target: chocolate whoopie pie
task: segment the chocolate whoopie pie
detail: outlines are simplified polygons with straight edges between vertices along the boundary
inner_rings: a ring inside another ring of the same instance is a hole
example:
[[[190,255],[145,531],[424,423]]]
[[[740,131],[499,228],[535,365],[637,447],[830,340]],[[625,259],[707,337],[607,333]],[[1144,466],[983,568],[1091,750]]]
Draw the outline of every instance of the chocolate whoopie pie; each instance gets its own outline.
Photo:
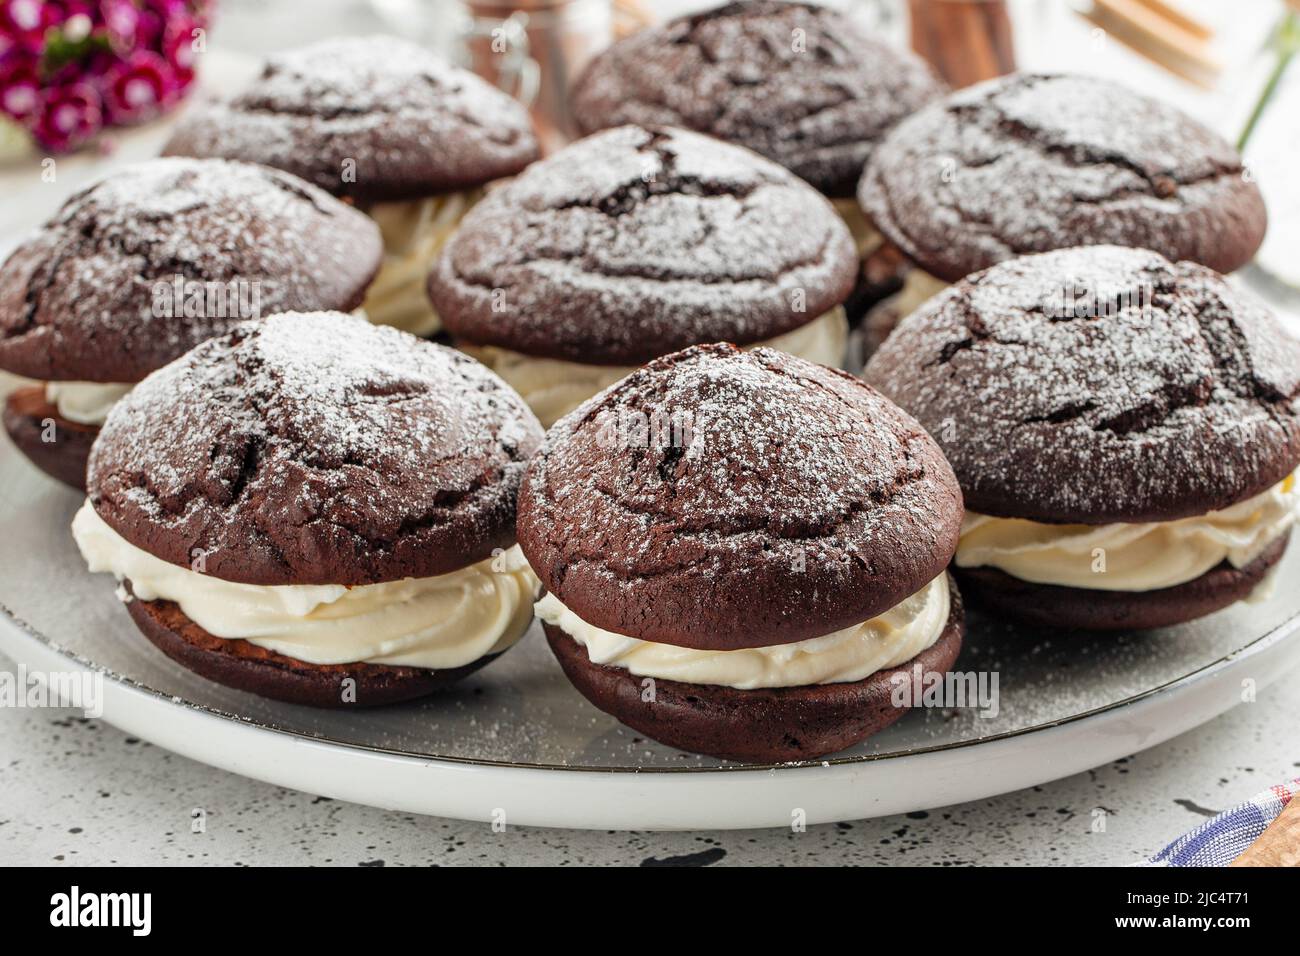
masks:
[[[856,263],[849,231],[822,196],[785,169],[745,149],[679,129],[627,126],[599,133],[568,146],[490,194],[469,213],[429,276],[429,294],[457,343],[485,361],[518,390],[546,426],[643,362],[691,345],[719,341],[768,346],[832,366],[841,363],[847,326],[841,304],[853,285]]]
[[[899,719],[904,711],[892,704],[894,680],[920,664],[926,673],[948,671],[961,648],[962,604],[945,571],[958,539],[962,512],[959,487],[939,448],[913,419],[854,377],[769,349],[743,350],[721,344],[695,347],[651,362],[556,423],[527,470],[519,498],[519,545],[547,591],[537,605],[549,642],[570,680],[597,707],[667,746],[738,760],[773,762],[815,758],[845,748]]]
[[[862,215],[853,195],[864,165],[881,138],[895,124],[947,90],[923,59],[872,38],[849,16],[820,5],[754,0],[682,16],[617,42],[591,62],[572,89],[574,119],[585,134],[625,124],[670,125],[705,133],[748,148],[786,167],[828,196],[851,229],[860,257],[876,251],[883,239]],[[854,299],[874,293],[862,282]]]
[[[873,341],[882,339],[898,320],[948,283],[1015,256],[1075,246],[1109,244],[1151,249],[1174,261],[1191,260],[1225,273],[1248,263],[1262,241],[1268,219],[1259,187],[1245,175],[1240,154],[1224,139],[1178,109],[1096,76],[1021,73],[1005,76],[953,93],[898,124],[874,151],[858,186],[858,198],[867,217],[887,240],[879,256],[893,261],[879,265],[881,273],[905,271],[906,287],[868,320]]]
[[[255,165],[217,160],[161,159],[127,167],[78,192],[0,266],[0,369],[42,381],[13,391],[5,403],[4,425],[12,440],[39,467],[68,484],[83,489],[86,455],[107,412],[135,383],[204,340],[250,318],[285,310],[352,309],[360,305],[383,250],[377,228],[366,217],[292,175]]]
[[[74,520],[73,533],[91,571],[111,571],[121,582],[130,613],[142,632],[168,656],[210,680],[272,698],[322,707],[384,704],[423,695],[484,665],[518,641],[530,623],[537,582],[514,544],[515,502],[525,462],[541,441],[542,429],[522,401],[495,374],[461,353],[349,315],[290,313],[242,324],[146,378],[113,408],[91,452],[87,501]]]
[[[249,89],[227,100],[206,102],[184,115],[164,150],[164,154],[242,159],[286,170],[356,205],[375,219],[384,234],[384,266],[366,298],[365,311],[372,321],[428,336],[441,325],[424,294],[424,280],[430,264],[467,210],[480,199],[488,182],[517,173],[538,156],[538,145],[524,106],[471,72],[453,66],[413,43],[391,36],[331,39],[272,56]]]
[[[864,378],[915,416],[939,440],[961,483],[967,512],[954,566],[965,591],[1004,613],[1040,625],[1097,629],[1151,628],[1191,620],[1251,595],[1281,558],[1300,508],[1295,472],[1300,462],[1300,346],[1265,308],[1198,263],[1172,262],[1151,251],[1097,245],[1017,258],[965,278],[912,314],[869,362]]]

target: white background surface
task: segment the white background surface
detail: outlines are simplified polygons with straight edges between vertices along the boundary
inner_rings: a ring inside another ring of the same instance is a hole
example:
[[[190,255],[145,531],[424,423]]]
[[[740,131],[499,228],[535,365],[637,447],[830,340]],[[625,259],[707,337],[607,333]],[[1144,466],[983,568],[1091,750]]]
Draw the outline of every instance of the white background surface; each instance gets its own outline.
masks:
[[[1041,788],[924,814],[790,831],[664,834],[615,834],[511,828],[500,834],[483,825],[387,813],[244,780],[168,753],[73,712],[4,709],[0,717],[0,863],[333,863],[353,865],[453,863],[821,863],[1004,864],[1019,863],[1122,864],[1134,862],[1205,818],[1280,780],[1300,775],[1300,751],[1294,750],[1294,716],[1300,709],[1300,691],[1292,676],[1207,726],[1137,756]],[[372,30],[374,21],[362,3],[299,3],[226,0],[213,38],[214,66],[222,50],[258,53],[334,33]],[[1119,49],[1044,41],[1021,53],[1027,64],[1122,73],[1123,80],[1181,102],[1226,132],[1235,129],[1250,71],[1215,96],[1202,99]],[[0,170],[0,249],[56,207],[60,194],[92,169],[87,159],[68,160],[57,189],[42,189],[33,168]],[[1265,0],[1206,5],[1228,27],[1225,54],[1246,58],[1275,6]],[[1045,33],[1087,38],[1088,31],[1046,0],[1034,2]],[[114,160],[146,155],[161,137],[147,130],[127,141]],[[191,833],[190,820],[196,807],[206,813],[206,833]],[[1093,832],[1096,810],[1105,810],[1106,832]],[[239,69],[232,59],[212,73]]]

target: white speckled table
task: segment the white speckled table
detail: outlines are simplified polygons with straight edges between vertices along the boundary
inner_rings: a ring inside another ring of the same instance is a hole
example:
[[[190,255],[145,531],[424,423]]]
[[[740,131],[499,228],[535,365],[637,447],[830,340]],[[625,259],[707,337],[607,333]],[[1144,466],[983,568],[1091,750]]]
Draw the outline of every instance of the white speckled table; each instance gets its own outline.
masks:
[[[1216,812],[1300,772],[1300,757],[1292,729],[1300,698],[1296,680],[1283,679],[1249,703],[1196,730],[1136,756],[1048,785],[993,799],[921,813],[811,828],[799,834],[784,830],[677,833],[620,833],[511,828],[499,833],[484,824],[385,812],[258,783],[171,754],[69,710],[0,709],[0,864],[308,864],[331,865],[526,864],[906,864],[910,865],[1129,864]],[[190,832],[194,808],[205,811],[206,831]],[[1093,832],[1094,809],[1106,810],[1106,832]],[[14,666],[0,656],[0,671]]]

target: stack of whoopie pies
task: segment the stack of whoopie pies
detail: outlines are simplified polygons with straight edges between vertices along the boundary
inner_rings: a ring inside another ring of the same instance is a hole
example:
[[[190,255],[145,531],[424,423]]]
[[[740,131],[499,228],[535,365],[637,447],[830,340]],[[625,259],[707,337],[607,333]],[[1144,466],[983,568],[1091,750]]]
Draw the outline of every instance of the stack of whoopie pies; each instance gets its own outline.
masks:
[[[205,678],[280,700],[325,707],[380,705],[426,695],[487,664],[521,639],[536,616],[563,671],[584,698],[640,733],[685,751],[759,762],[813,759],[847,748],[899,720],[898,683],[954,669],[966,627],[959,585],[989,613],[1039,626],[1107,630],[1167,627],[1268,593],[1300,512],[1300,345],[1261,304],[1222,277],[1251,258],[1267,223],[1261,198],[1229,144],[1180,112],[1100,79],[1018,73],[949,95],[917,58],[885,48],[838,13],[809,4],[756,0],[677,19],[613,45],[576,82],[573,109],[587,136],[540,160],[525,108],[481,80],[393,37],[336,40],[273,57],[249,90],[189,112],[159,159],[114,174],[77,194],[0,267],[0,369],[36,380],[8,396],[5,429],[36,465],[86,492],[72,532],[91,571],[112,573],[134,623],[162,652]],[[860,378],[842,371],[851,308],[891,291],[867,319],[877,350]],[[420,338],[444,327],[455,349]]]

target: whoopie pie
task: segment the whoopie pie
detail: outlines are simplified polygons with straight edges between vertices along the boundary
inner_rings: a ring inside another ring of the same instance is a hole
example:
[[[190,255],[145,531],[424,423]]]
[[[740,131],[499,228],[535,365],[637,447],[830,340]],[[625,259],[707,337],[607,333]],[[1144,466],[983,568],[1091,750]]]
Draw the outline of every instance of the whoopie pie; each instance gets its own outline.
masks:
[[[830,198],[851,229],[860,255],[868,255],[881,245],[881,235],[867,223],[853,197],[863,166],[890,127],[947,91],[923,59],[870,37],[853,18],[821,5],[755,0],[728,4],[665,22],[615,43],[592,61],[572,88],[572,108],[576,124],[586,133],[626,124],[669,125],[705,133],[748,148],[786,167]]]
[[[626,124],[678,126],[747,147],[784,166],[829,197],[851,199],[863,167],[876,144],[893,125],[947,90],[927,64],[909,51],[896,49],[866,34],[854,19],[822,5],[769,0],[727,4],[676,18],[618,41],[592,60],[572,88],[572,106],[576,123],[585,134]]]
[[[515,503],[525,461],[541,442],[541,428],[522,400],[488,369],[457,351],[342,313],[290,313],[239,325],[146,378],[113,408],[91,452],[86,502],[73,521],[73,533],[90,570],[112,572],[138,629],[168,656],[208,679],[270,698],[323,707],[369,706],[421,696],[474,671],[513,645],[530,625],[536,582],[514,544]]]
[[[915,416],[937,438],[957,474],[968,510],[954,565],[964,590],[1001,612],[1037,625],[1099,629],[1153,628],[1194,619],[1252,594],[1278,563],[1300,508],[1294,473],[1300,463],[1300,346],[1264,307],[1200,264],[1170,261],[1151,251],[1096,245],[1012,259],[960,281],[910,316],[869,362],[864,378]]]
[[[316,188],[286,173],[250,164],[217,160],[157,159],[127,167],[78,192],[0,266],[0,369],[42,382],[13,390],[5,404],[4,425],[13,441],[37,466],[66,483],[83,489],[87,453],[108,411],[134,384],[204,340],[250,318],[285,310],[352,309],[359,306],[380,262],[382,247],[377,227],[364,216]]]
[[[671,747],[738,760],[773,762],[814,758],[848,747],[898,720],[904,712],[892,703],[894,680],[918,665],[927,673],[946,673],[960,652],[963,606],[945,571],[956,546],[963,513],[959,488],[937,445],[914,420],[871,388],[846,374],[775,351],[718,344],[693,347],[654,361],[585,403],[554,426],[527,471],[519,498],[519,545],[547,591],[535,608],[566,675],[589,701],[634,729]]]
[[[491,193],[468,214],[429,276],[429,294],[455,341],[494,368],[520,392],[547,426],[639,364],[691,345],[718,341],[769,346],[829,365],[841,363],[847,327],[841,304],[853,285],[857,262],[848,230],[823,196],[783,168],[746,149],[677,128],[624,126],[576,141]]]
[[[1240,155],[1227,141],[1178,109],[1096,76],[1020,73],[997,78],[954,93],[899,123],[873,152],[857,190],[864,214],[887,240],[878,254],[882,273],[900,267],[907,273],[904,289],[869,318],[873,340],[882,339],[897,321],[950,282],[1015,256],[1075,246],[1110,244],[1151,249],[1174,261],[1191,260],[1226,274],[1248,262],[1262,242],[1268,220],[1260,190],[1246,173]]]
[[[455,67],[416,44],[389,35],[331,39],[271,56],[250,88],[230,98],[202,103],[182,117],[163,154],[240,159],[286,170],[359,207],[378,222],[384,238],[384,266],[366,298],[365,311],[371,320],[423,335],[434,334],[441,326],[424,293],[424,277],[444,242],[491,181],[515,174],[538,156],[538,145],[525,107],[470,71]]]

